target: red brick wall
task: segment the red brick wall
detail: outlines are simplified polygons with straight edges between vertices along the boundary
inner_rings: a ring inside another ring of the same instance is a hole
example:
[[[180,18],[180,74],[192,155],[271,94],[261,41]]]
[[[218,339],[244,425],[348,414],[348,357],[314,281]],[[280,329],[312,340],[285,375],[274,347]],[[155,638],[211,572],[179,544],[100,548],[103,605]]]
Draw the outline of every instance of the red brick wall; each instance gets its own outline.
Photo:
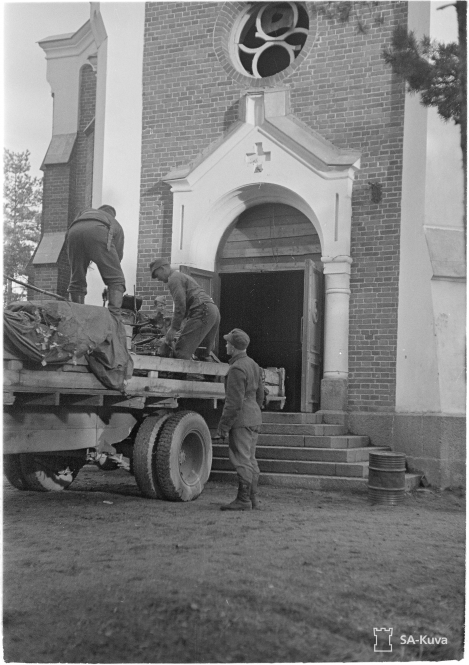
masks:
[[[57,164],[44,167],[43,204],[42,212],[43,226],[43,232],[54,232],[65,231],[68,227],[70,216],[69,206],[70,204],[70,164]]]
[[[33,268],[29,268],[29,283],[39,288],[52,293],[58,293],[59,296],[67,297],[67,290],[70,274],[70,270],[66,252],[62,252],[56,265],[52,264],[46,264],[38,266],[34,266],[34,276],[33,273]],[[28,293],[28,300],[50,300],[50,296],[31,290]]]
[[[292,113],[340,147],[360,149],[363,157],[354,187],[351,254],[353,259],[351,285],[349,406],[351,410],[392,410],[395,403],[395,370],[397,322],[400,201],[401,186],[404,89],[381,59],[381,49],[389,40],[396,22],[406,23],[407,2],[381,2],[374,6],[369,3],[353,3],[367,34],[359,33],[355,16],[346,24],[316,11],[326,3],[306,3],[310,15],[311,35],[300,57],[286,73],[261,81],[242,76],[230,66],[226,46],[232,17],[246,3],[146,3],[143,79],[143,116],[141,214],[137,278],[139,293],[149,300],[164,288],[148,278],[148,263],[158,254],[170,255],[171,243],[172,198],[168,186],[160,180],[173,167],[187,163],[223,133],[237,117],[237,102],[247,90],[280,83],[291,88]],[[377,181],[382,187],[382,202],[372,203],[369,181]]]
[[[96,99],[96,75],[90,65],[84,65],[81,70],[78,132],[75,147],[75,157],[73,161],[74,170],[73,177],[73,202],[71,208],[73,219],[85,208],[91,206],[92,194],[92,171],[90,157],[92,161],[94,142],[94,131],[85,134],[85,131],[95,117]]]
[[[42,289],[49,291],[55,292],[55,288],[57,283],[57,267],[54,265],[46,265],[48,266],[43,266],[40,272],[39,280],[36,275],[36,279],[34,285]],[[47,299],[47,297],[37,292],[30,290],[30,299]]]

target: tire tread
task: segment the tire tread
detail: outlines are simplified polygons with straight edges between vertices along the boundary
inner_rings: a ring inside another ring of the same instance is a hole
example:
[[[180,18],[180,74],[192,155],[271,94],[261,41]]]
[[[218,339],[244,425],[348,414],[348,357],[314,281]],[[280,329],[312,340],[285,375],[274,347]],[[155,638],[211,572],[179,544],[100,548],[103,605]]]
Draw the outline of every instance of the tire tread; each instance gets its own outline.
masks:
[[[20,454],[5,454],[3,457],[3,472],[9,483],[15,488],[22,491],[30,489],[29,488],[21,468]]]
[[[181,491],[176,488],[171,477],[171,468],[170,464],[171,450],[173,443],[173,437],[176,429],[187,416],[200,415],[193,411],[188,410],[178,412],[171,416],[164,426],[160,435],[157,450],[157,458],[156,465],[158,481],[165,498],[171,501],[184,501],[197,499],[203,489],[203,484],[200,485],[200,491],[195,491],[189,496],[182,496]]]
[[[159,417],[155,416],[148,416],[139,427],[135,440],[132,459],[133,461],[133,474],[140,490],[145,497],[153,499],[162,499],[164,496],[160,489],[154,465],[156,464],[156,452],[160,432],[163,425],[172,414]]]

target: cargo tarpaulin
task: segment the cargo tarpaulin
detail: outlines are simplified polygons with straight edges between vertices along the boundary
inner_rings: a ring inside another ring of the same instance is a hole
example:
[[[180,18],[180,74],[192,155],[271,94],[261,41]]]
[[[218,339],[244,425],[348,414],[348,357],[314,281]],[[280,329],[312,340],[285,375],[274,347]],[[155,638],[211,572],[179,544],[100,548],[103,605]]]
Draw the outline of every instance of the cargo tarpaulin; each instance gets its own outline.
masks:
[[[125,392],[125,382],[132,376],[133,364],[127,348],[125,329],[120,319],[105,308],[55,300],[51,301],[21,301],[10,304],[4,311],[4,342],[5,346],[43,365],[59,365],[86,356],[90,370],[108,388]]]

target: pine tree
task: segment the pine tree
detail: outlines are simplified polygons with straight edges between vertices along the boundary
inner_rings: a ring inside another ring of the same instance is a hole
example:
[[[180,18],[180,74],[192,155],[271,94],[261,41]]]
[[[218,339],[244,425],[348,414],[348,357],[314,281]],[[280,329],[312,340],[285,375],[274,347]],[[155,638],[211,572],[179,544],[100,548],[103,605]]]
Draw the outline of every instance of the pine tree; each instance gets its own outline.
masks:
[[[467,154],[467,77],[466,73],[467,63],[467,2],[459,0],[439,8],[455,7],[458,24],[458,43],[444,44],[431,40],[426,36],[418,40],[412,31],[408,32],[406,26],[397,26],[394,31],[391,46],[383,49],[382,55],[386,63],[392,67],[393,72],[406,82],[410,93],[419,93],[422,105],[436,107],[439,116],[445,121],[452,120],[455,124],[460,125],[461,133],[460,142],[462,153],[464,180],[464,210],[466,210]]]
[[[394,31],[391,46],[383,49],[382,54],[385,61],[400,78],[407,82],[409,93],[419,93],[422,104],[426,106],[435,106],[441,118],[445,121],[451,120],[460,126],[461,132],[460,142],[462,153],[464,184],[464,211],[466,211],[467,193],[466,189],[467,177],[467,1],[457,0],[437,9],[444,10],[449,7],[455,7],[458,25],[458,43],[443,44],[429,39],[426,35],[418,41],[414,33],[408,31],[406,26],[397,26]],[[348,1],[337,1],[331,2],[318,2],[314,4],[315,11],[331,21],[354,24],[358,34],[367,34],[371,23],[380,26],[385,20],[381,2]]]
[[[26,279],[26,271],[27,265],[40,239],[41,227],[42,179],[30,176],[30,151],[16,152],[4,149],[4,274],[20,279]],[[12,282],[4,279],[4,296],[7,303],[25,297],[25,290],[20,288],[13,288]]]

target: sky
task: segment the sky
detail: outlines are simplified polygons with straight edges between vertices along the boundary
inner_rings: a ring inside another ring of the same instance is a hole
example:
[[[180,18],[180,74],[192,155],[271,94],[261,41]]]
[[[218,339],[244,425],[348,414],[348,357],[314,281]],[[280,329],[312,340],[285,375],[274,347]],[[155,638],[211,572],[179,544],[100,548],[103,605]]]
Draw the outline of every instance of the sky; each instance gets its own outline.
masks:
[[[88,2],[67,3],[59,2],[12,2],[3,4],[4,38],[4,147],[15,152],[31,151],[31,173],[35,176],[43,176],[40,167],[52,137],[52,103],[51,90],[46,78],[46,63],[45,54],[37,42],[48,36],[74,32],[88,20],[90,11]]]

